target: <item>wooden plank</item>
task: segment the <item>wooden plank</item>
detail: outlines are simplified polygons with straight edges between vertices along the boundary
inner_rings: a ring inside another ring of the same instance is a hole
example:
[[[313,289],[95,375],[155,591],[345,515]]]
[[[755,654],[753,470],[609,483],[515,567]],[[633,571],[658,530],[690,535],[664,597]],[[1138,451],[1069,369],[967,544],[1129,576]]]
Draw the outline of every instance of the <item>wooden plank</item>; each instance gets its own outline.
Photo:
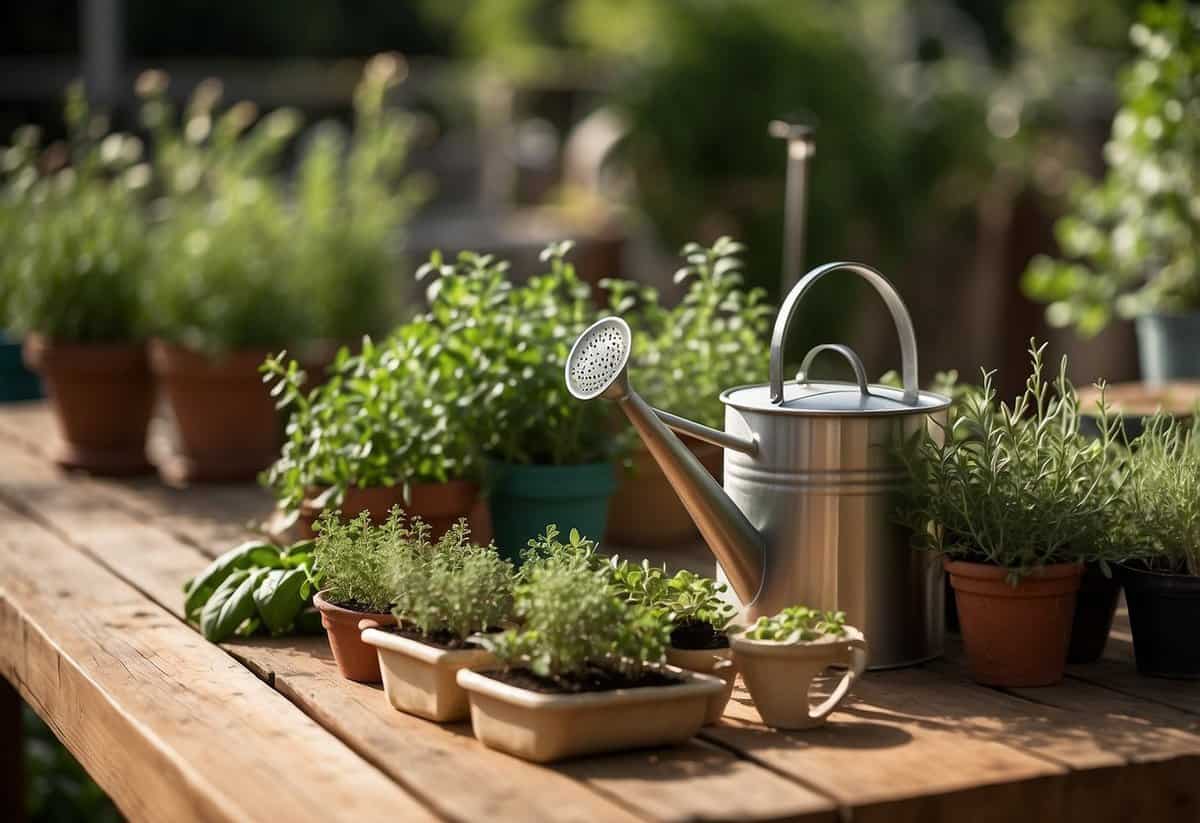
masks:
[[[988,729],[996,710],[993,696],[984,690],[960,686],[950,679],[919,669],[870,673],[860,681],[854,694],[824,727],[803,732],[779,733],[764,727],[746,692],[737,688],[723,724],[705,731],[705,737],[832,795],[840,803],[852,808],[854,821],[1004,821],[1016,819],[1069,820],[1061,800],[1067,768],[1010,745]]]
[[[342,819],[347,820],[433,819],[419,803],[224,654],[121,580],[6,505],[0,511],[0,669],[129,817],[142,820]]]
[[[560,772],[527,764],[480,746],[465,723],[445,728],[392,710],[378,688],[351,683],[338,676],[323,638],[282,638],[226,643],[228,650],[312,717],[440,813],[454,819],[575,820],[632,820],[629,810],[661,820],[724,819],[833,819],[834,804],[818,793],[747,763],[740,763],[732,754],[695,743],[667,753],[639,754],[628,761],[640,765],[637,772],[617,770],[601,761],[579,764]],[[116,506],[103,503],[106,483],[78,478],[61,479],[50,465],[7,447],[0,447],[7,474],[0,478],[0,495],[23,507],[69,541],[74,542],[178,617],[182,604],[179,582],[204,565],[205,554]],[[734,774],[741,789],[716,795],[698,787]],[[629,792],[628,787],[641,784],[647,791]]]
[[[22,714],[22,701],[17,689],[6,680],[0,678],[0,746],[0,809],[4,810],[10,823],[24,823],[27,819],[26,804]]]

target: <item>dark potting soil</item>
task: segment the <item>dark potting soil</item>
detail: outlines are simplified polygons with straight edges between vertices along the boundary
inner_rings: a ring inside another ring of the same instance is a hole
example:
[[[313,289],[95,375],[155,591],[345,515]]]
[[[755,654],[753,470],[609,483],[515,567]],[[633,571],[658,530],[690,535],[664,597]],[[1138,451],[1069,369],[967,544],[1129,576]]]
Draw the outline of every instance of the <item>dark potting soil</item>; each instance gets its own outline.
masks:
[[[688,620],[675,627],[671,632],[670,643],[675,648],[685,650],[704,650],[725,648],[729,646],[728,638],[724,631],[716,629],[711,623],[701,620]]]
[[[334,605],[347,610],[359,613],[374,615],[384,613],[390,613],[390,608],[381,612],[367,605],[357,601],[341,602],[337,602],[329,601]]]
[[[481,672],[484,676],[525,690],[549,694],[573,694],[591,692],[601,692],[622,689],[679,685],[685,681],[681,678],[658,671],[647,670],[634,677],[599,667],[589,667],[583,674],[555,679],[540,676],[524,668]]]
[[[463,639],[448,631],[439,631],[431,634],[427,634],[412,626],[388,626],[385,630],[389,632],[427,645],[446,650],[455,650],[476,649],[480,648],[478,644]]]

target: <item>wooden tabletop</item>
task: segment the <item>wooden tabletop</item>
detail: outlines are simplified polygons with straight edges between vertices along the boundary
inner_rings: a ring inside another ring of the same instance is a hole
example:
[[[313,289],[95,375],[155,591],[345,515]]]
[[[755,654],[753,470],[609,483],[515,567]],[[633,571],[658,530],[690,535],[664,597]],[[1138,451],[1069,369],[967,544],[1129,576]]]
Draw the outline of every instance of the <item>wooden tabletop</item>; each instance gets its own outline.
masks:
[[[117,483],[62,474],[46,458],[56,436],[47,410],[38,404],[0,408],[0,672],[46,722],[131,820],[396,821],[800,820],[812,821],[1200,820],[1200,684],[1137,677],[1132,665],[1127,623],[1121,614],[1102,663],[1072,667],[1061,686],[997,691],[969,682],[956,656],[917,668],[868,674],[826,727],[808,732],[777,732],[763,726],[744,689],[736,690],[723,721],[686,746],[583,759],[547,769],[488,750],[473,740],[468,723],[442,726],[393,711],[379,688],[340,679],[323,638],[283,638],[210,645],[182,619],[181,583],[268,513],[270,498],[250,486],[171,490],[150,479]]]

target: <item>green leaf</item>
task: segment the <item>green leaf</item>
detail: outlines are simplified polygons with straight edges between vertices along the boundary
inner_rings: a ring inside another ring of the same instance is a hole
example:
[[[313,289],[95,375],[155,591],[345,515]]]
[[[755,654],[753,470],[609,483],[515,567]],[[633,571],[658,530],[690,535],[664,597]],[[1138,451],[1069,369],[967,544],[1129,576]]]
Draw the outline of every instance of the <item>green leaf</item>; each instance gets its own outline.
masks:
[[[255,610],[253,592],[263,577],[268,573],[269,569],[258,569],[253,571],[239,570],[232,573],[224,580],[205,604],[200,614],[200,627],[205,638],[214,643],[223,641],[231,636],[245,620],[254,616]]]
[[[308,604],[303,594],[303,590],[306,586],[307,576],[303,569],[296,568],[287,570],[275,569],[268,571],[253,593],[254,604],[263,623],[272,635],[282,634],[290,630],[298,614]]]
[[[278,547],[261,541],[251,541],[242,544],[226,552],[215,559],[202,571],[192,579],[191,585],[187,588],[184,606],[185,615],[188,620],[194,620],[219,586],[235,571],[260,566],[277,567],[282,565]]]

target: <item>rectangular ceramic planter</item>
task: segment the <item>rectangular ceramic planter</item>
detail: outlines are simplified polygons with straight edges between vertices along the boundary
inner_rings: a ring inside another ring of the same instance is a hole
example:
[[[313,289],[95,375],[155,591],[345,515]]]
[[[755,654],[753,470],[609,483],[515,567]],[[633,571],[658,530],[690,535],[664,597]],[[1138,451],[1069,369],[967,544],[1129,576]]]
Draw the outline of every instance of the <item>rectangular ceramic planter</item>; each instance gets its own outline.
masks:
[[[392,706],[398,710],[438,722],[450,722],[467,718],[469,711],[467,693],[455,682],[459,669],[495,666],[497,662],[491,652],[481,649],[446,650],[379,629],[366,629],[362,634],[362,641],[376,648],[385,693]]]
[[[572,694],[546,694],[518,688],[470,670],[460,670],[456,680],[469,693],[471,718],[476,738],[489,747],[541,764],[574,756],[627,749],[679,744],[693,737],[704,723],[709,700],[724,689],[724,684],[718,677],[688,672],[667,665],[663,671],[682,677],[684,682],[672,685]]]

